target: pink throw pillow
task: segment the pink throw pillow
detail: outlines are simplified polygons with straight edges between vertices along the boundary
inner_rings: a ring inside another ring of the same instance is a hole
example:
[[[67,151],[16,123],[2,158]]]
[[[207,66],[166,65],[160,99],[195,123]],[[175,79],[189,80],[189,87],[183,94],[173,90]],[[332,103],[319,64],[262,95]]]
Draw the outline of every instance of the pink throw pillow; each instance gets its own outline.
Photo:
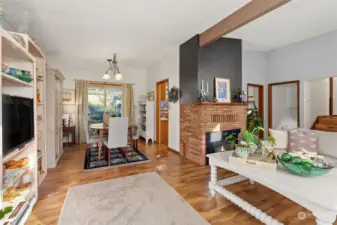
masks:
[[[311,152],[318,152],[318,135],[314,132],[309,130],[299,129],[288,130],[288,149],[296,151],[300,151],[304,149],[305,150]]]

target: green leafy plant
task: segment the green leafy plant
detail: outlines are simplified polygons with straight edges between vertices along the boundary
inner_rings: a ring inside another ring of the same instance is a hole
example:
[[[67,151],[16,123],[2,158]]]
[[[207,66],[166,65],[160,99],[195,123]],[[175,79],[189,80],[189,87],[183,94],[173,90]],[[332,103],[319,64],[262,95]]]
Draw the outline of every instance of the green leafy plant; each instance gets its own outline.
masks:
[[[249,110],[247,114],[247,130],[252,131],[256,128],[263,127],[263,122],[261,118],[258,113],[258,110]]]
[[[233,134],[231,134],[227,136],[224,141],[228,144],[235,144],[237,140],[236,136]]]
[[[237,144],[237,139],[236,135],[232,134],[230,134],[224,139],[226,140],[224,140],[226,144],[224,146],[226,150],[234,150],[235,146],[236,142]]]
[[[11,211],[12,213],[13,207],[9,206],[11,207],[5,207],[4,209],[0,210],[0,220],[4,218],[6,214],[10,213]]]
[[[255,144],[255,145],[259,143],[259,141],[260,141],[258,136],[259,132],[265,130],[261,127],[255,127],[252,131],[246,130],[242,132],[239,136],[239,146],[244,147],[249,147],[249,145]]]
[[[276,143],[276,141],[274,137],[273,136],[269,136],[267,140],[268,142],[271,146],[266,149],[270,152],[269,153],[267,157],[272,158],[274,160],[276,160],[276,156],[275,149],[274,150]]]
[[[276,143],[276,141],[274,137],[273,136],[269,136],[268,139],[267,139],[270,144],[274,147],[275,147]]]

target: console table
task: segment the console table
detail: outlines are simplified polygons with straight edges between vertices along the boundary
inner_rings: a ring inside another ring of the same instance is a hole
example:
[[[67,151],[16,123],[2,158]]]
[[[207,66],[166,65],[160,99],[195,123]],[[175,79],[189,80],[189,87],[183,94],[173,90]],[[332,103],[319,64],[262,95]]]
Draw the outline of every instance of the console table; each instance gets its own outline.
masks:
[[[71,143],[71,144],[75,144],[75,126],[63,126],[63,134],[68,135],[68,140],[67,144],[69,145]],[[69,135],[71,135],[72,141],[72,142],[69,142]]]
[[[280,166],[274,171],[267,170],[259,168],[253,168],[248,166],[231,163],[229,161],[229,156],[233,154],[233,151],[217,153],[207,155],[211,169],[211,179],[209,183],[210,190],[213,198],[217,192],[265,224],[272,225],[278,225],[282,224],[257,208],[227,190],[225,186],[240,182],[250,178],[252,184],[255,181],[281,194],[286,197],[311,211],[316,218],[317,225],[332,225],[336,219],[337,211],[337,196],[336,192],[337,188],[337,169],[334,169],[329,173],[319,177],[300,177],[290,173]],[[221,168],[229,170],[239,174],[240,175],[221,180],[217,180],[217,168]]]

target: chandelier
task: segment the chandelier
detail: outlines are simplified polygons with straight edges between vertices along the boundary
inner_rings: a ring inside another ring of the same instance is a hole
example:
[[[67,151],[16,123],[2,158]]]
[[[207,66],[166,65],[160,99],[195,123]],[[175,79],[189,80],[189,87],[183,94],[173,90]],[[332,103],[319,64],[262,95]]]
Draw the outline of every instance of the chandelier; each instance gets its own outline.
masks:
[[[119,70],[117,63],[116,53],[115,55],[114,53],[113,59],[107,59],[107,60],[109,63],[109,67],[106,71],[102,78],[102,79],[106,81],[111,79],[111,76],[115,77],[114,78],[114,80],[122,80],[122,75]]]

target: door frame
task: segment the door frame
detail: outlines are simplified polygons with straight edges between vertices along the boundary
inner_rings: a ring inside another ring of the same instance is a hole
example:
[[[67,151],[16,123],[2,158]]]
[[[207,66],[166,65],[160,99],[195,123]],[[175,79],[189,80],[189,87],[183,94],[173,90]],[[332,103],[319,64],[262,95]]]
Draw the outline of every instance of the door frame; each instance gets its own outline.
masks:
[[[270,129],[272,126],[272,102],[273,104],[272,97],[272,90],[273,86],[276,86],[290,84],[296,84],[297,86],[297,126],[300,127],[300,81],[298,80],[292,80],[294,81],[289,81],[272,83],[268,84],[268,128]]]
[[[169,78],[168,78],[161,80],[157,82],[156,83],[155,103],[156,113],[156,117],[155,121],[156,125],[156,141],[157,143],[161,143],[160,131],[161,127],[160,118],[160,103],[158,99],[160,91],[158,91],[159,85],[167,82],[167,83],[169,87]],[[168,121],[166,122],[169,122],[169,109],[168,112]]]
[[[249,91],[249,87],[256,87],[258,88],[259,100],[258,98],[259,104],[258,108],[259,114],[259,115],[261,118],[263,122],[264,125],[264,85],[257,84],[247,83],[247,99],[249,95],[248,89]],[[263,104],[260,104],[261,103]]]
[[[329,80],[330,90],[329,107],[330,107],[329,109],[329,113],[332,117],[335,114],[337,114],[337,112],[334,112],[334,100],[333,102],[334,98],[334,77],[330,77]]]

